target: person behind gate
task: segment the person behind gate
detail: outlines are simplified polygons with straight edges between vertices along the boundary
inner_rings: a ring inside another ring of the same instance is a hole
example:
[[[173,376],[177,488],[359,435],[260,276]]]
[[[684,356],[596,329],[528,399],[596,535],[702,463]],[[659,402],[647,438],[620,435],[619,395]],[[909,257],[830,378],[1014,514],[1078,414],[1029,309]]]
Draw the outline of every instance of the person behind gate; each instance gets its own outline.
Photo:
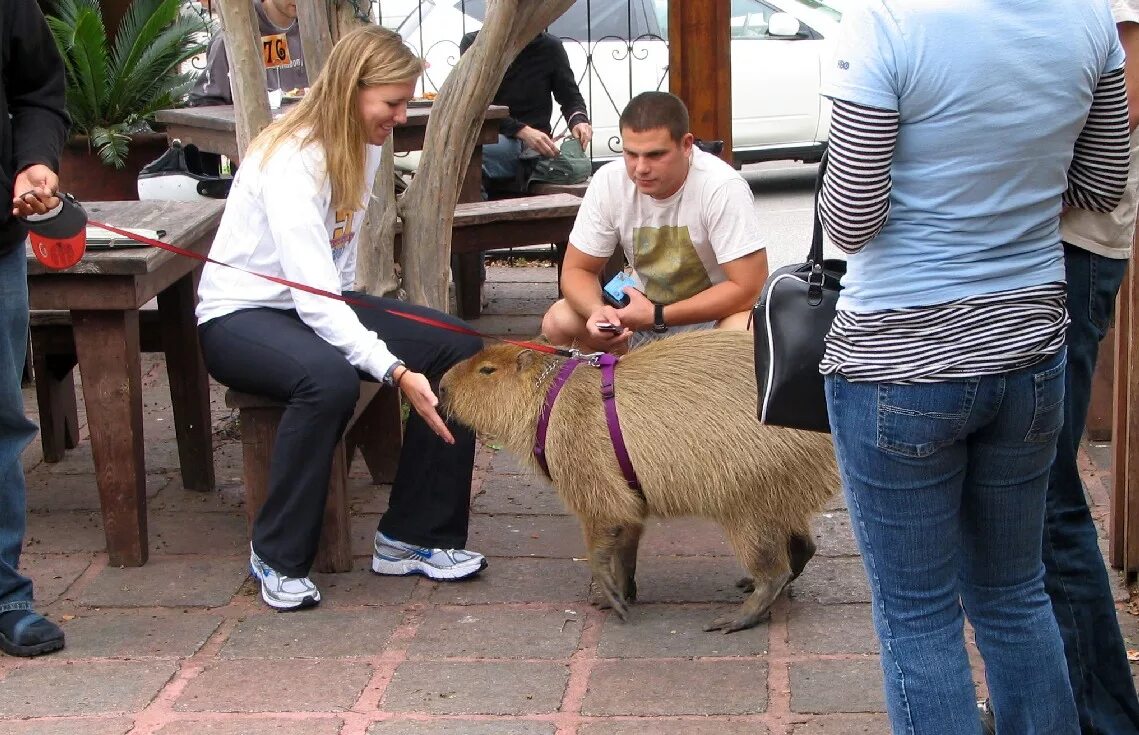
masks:
[[[268,498],[254,520],[250,562],[266,603],[282,611],[316,605],[322,596],[308,576],[316,553],[334,450],[353,412],[362,378],[399,387],[412,408],[389,504],[375,534],[372,570],[380,574],[421,574],[445,581],[473,576],[487,565],[483,555],[465,549],[475,440],[472,431],[441,419],[433,387],[449,367],[480,350],[481,340],[389,314],[389,308],[463,327],[461,321],[426,308],[353,292],[359,232],[380,159],[380,146],[406,117],[406,107],[423,66],[395,33],[377,26],[363,26],[337,42],[324,69],[297,108],[265,129],[252,143],[228,199],[210,256],[222,263],[350,296],[351,304],[281,285],[223,265],[207,264],[202,273],[197,314],[206,367],[217,381],[237,390],[270,397],[286,403],[271,458]]]

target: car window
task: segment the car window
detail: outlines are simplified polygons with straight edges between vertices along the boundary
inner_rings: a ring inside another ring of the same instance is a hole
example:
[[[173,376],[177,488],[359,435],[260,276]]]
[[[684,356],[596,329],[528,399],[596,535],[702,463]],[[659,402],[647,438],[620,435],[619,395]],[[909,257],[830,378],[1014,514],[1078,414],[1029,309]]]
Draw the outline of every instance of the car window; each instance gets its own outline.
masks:
[[[766,38],[769,20],[774,9],[755,0],[731,0],[731,39],[736,40],[761,39]]]

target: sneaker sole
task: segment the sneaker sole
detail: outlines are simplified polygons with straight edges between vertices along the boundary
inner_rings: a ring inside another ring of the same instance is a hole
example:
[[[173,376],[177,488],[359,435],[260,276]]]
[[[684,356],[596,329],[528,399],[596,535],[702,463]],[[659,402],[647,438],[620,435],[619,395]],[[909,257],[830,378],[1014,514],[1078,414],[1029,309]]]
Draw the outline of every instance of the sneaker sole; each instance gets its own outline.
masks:
[[[321,600],[320,594],[318,590],[313,596],[306,596],[302,599],[294,603],[288,603],[273,599],[268,595],[262,579],[252,564],[250,565],[252,576],[258,581],[261,586],[261,596],[264,602],[272,608],[281,612],[290,612],[310,608],[318,605]]]
[[[413,574],[419,574],[435,580],[457,580],[469,578],[477,574],[488,566],[484,557],[478,564],[458,565],[448,569],[441,569],[417,560],[386,560],[373,556],[371,568],[374,574],[389,576],[405,576]]]

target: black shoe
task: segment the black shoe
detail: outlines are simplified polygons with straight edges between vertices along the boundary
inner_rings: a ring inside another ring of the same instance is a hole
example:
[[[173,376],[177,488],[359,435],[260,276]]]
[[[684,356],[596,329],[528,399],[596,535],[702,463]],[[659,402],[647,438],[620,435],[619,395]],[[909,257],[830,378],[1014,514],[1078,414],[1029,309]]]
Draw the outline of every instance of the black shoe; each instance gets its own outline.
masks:
[[[988,699],[982,699],[977,701],[977,705],[984,735],[995,735],[996,732],[994,712]]]
[[[31,610],[16,610],[0,614],[0,649],[9,655],[23,657],[33,657],[63,649],[65,642],[64,632],[58,625]]]

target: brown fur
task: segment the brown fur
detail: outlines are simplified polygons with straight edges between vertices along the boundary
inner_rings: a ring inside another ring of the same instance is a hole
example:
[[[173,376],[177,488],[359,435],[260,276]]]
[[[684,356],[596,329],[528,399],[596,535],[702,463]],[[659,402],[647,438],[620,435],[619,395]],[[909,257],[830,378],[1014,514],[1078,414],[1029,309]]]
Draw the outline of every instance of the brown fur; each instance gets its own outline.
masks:
[[[736,617],[717,619],[708,629],[737,630],[757,624],[785,585],[798,574],[814,552],[809,522],[839,485],[832,446],[828,435],[766,426],[757,421],[752,336],[744,331],[713,330],[676,335],[632,351],[616,366],[616,400],[624,442],[645,494],[645,501],[626,485],[617,463],[606,426],[600,394],[600,370],[585,364],[576,370],[561,392],[550,416],[546,455],[555,488],[582,523],[595,584],[622,619],[636,594],[634,581],[637,546],[646,516],[701,516],[722,524],[741,563],[755,578],[754,590]],[[563,359],[509,345],[494,345],[450,369],[440,383],[444,410],[459,421],[501,440],[509,451],[534,463],[532,451],[540,409],[556,372],[549,363]]]

